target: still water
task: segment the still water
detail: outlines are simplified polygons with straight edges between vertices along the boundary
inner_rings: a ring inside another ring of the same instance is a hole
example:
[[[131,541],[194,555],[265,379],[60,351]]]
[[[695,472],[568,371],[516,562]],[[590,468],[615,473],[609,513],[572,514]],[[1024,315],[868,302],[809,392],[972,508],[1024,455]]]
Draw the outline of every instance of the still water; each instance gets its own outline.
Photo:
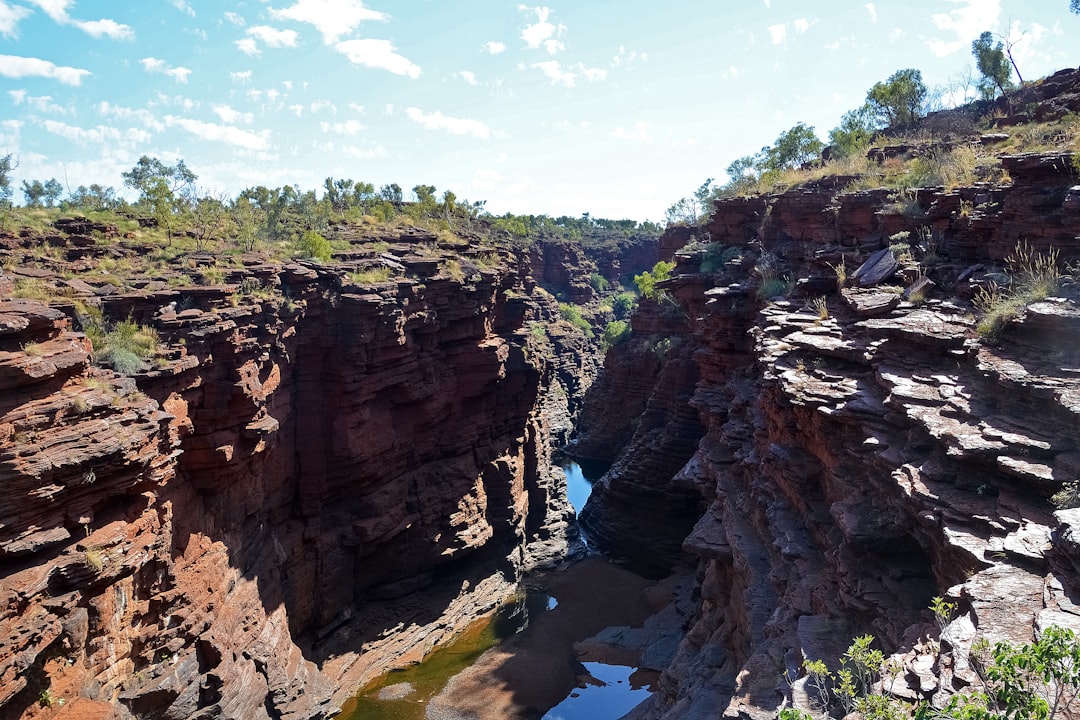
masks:
[[[606,470],[606,466],[595,465],[587,463],[583,464],[567,460],[561,465],[567,479],[567,498],[579,516],[591,493],[593,483],[601,477]]]
[[[562,623],[556,616],[580,611],[572,605],[591,606],[594,613],[598,606],[609,607],[601,591],[584,599],[564,587],[562,591],[574,602],[565,609],[551,593],[535,591],[520,595],[491,617],[477,621],[447,645],[436,649],[419,664],[389,673],[365,687],[342,708],[342,720],[422,720],[431,717],[429,706],[455,676],[474,666],[483,653],[526,629],[543,615],[548,626],[541,634],[554,632],[549,623]],[[586,662],[576,666],[587,671],[564,699],[543,715],[543,720],[616,720],[646,698],[651,690],[632,679],[637,668],[596,662]],[[568,499],[577,513],[581,512],[591,492],[593,482],[607,469],[567,461],[561,464],[567,478]],[[552,663],[567,663],[569,658],[555,652],[548,660]],[[599,557],[574,567],[582,567],[590,562],[603,562]],[[470,673],[483,666],[481,661]]]
[[[493,647],[503,640],[525,629],[536,615],[557,606],[557,600],[541,592],[522,594],[499,609],[494,616],[478,620],[455,638],[450,644],[436,649],[420,663],[388,673],[362,689],[360,693],[343,706],[340,718],[344,720],[424,720],[429,701],[443,689],[451,678],[474,663],[483,652]]]

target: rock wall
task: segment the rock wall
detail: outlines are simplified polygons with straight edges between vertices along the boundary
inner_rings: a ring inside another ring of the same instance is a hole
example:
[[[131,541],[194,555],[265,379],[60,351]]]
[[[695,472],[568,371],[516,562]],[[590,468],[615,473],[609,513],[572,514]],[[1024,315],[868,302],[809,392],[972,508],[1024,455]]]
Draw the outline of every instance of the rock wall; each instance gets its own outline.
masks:
[[[897,692],[909,698],[942,702],[947,694],[978,683],[965,654],[975,637],[1029,643],[1036,631],[1052,623],[1080,630],[1076,510],[1056,511],[1050,496],[1078,479],[1080,430],[1080,288],[1067,276],[1058,296],[1030,305],[993,340],[980,336],[968,298],[997,279],[1021,240],[1037,252],[1058,251],[1062,268],[1080,258],[1080,199],[1067,155],[1030,155],[1003,158],[1011,186],[919,190],[915,207],[901,209],[886,190],[846,193],[826,182],[774,196],[719,201],[707,228],[727,263],[713,274],[698,271],[707,248],[700,243],[677,252],[678,267],[667,287],[688,318],[687,338],[699,378],[689,401],[705,430],[687,463],[643,479],[626,471],[649,443],[635,436],[590,500],[585,519],[611,505],[636,509],[635,522],[646,523],[649,513],[670,513],[693,525],[681,548],[697,558],[698,604],[684,620],[687,635],[653,696],[629,718],[771,717],[783,705],[810,707],[799,675],[802,659],[837,659],[854,636],[868,632],[903,665]],[[940,637],[928,607],[936,595],[959,606]],[[691,503],[664,503],[672,488],[693,488],[704,510],[691,515]],[[767,278],[787,283],[787,296],[758,297]],[[679,418],[658,432],[696,440]],[[910,252],[894,255],[888,246],[907,230]],[[656,386],[633,394],[651,404],[668,392]],[[618,537],[614,552],[641,552]],[[838,286],[837,266],[845,267],[846,286]],[[601,376],[593,390],[613,381]]]
[[[561,472],[550,468],[550,432],[541,401],[556,371],[526,323],[551,312],[549,299],[533,294],[527,266],[505,254],[496,268],[460,254],[460,278],[405,245],[391,249],[410,276],[368,288],[353,285],[339,272],[303,265],[259,265],[231,270],[224,286],[153,290],[103,299],[106,315],[153,324],[168,350],[151,369],[131,378],[91,367],[90,344],[63,311],[30,301],[0,300],[0,472],[6,491],[0,505],[0,717],[44,717],[62,712],[87,717],[326,718],[349,691],[397,663],[414,659],[505,596],[524,569],[563,558],[574,535]]]

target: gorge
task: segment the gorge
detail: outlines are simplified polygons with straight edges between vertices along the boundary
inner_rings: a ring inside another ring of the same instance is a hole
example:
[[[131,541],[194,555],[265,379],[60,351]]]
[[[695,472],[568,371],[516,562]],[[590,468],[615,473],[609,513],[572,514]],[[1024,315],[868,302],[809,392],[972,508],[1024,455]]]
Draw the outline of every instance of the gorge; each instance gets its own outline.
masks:
[[[670,577],[643,644],[609,639],[658,672],[653,693],[627,718],[772,718],[780,707],[812,708],[803,660],[839,658],[853,638],[869,632],[898,665],[894,696],[938,703],[978,682],[969,651],[977,638],[1025,644],[1050,625],[1080,630],[1080,510],[1054,505],[1080,478],[1080,192],[1075,151],[1056,150],[1000,156],[1001,182],[913,190],[851,187],[852,177],[827,176],[772,194],[718,199],[706,224],[600,245],[539,239],[527,245],[448,241],[416,226],[336,226],[334,240],[350,246],[328,262],[274,262],[254,252],[225,267],[208,253],[192,253],[174,270],[117,290],[90,270],[152,249],[85,219],[68,219],[46,233],[5,234],[0,282],[0,433],[0,718],[325,718],[386,670],[412,664],[511,597],[524,575],[584,552],[555,451],[608,465],[580,519],[590,545],[653,578]],[[560,316],[559,302],[599,306],[606,286],[653,268],[658,260],[676,264],[654,298],[641,297],[627,336],[607,349]],[[161,338],[153,363],[127,375],[97,366],[82,320],[90,307],[112,322],[152,326]],[[1052,256],[1056,289],[980,334],[978,300]],[[1031,89],[1032,112],[1080,111],[1080,71],[1069,69]],[[929,150],[910,146],[882,148],[880,162]],[[954,606],[939,628],[929,607],[937,596]],[[377,265],[391,273],[374,279],[356,274]],[[978,134],[962,141],[990,145],[1001,140]],[[520,717],[538,717],[549,708],[522,707]]]

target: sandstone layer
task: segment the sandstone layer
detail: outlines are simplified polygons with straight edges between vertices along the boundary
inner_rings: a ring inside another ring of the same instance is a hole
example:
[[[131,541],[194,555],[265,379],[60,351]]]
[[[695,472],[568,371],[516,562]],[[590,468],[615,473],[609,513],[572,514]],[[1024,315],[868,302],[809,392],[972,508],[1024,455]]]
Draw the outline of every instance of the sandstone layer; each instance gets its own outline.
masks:
[[[196,282],[213,258],[191,257],[193,285],[152,278],[135,293],[22,265],[0,276],[4,294],[31,278],[69,301],[0,300],[0,474],[6,491],[0,505],[0,717],[327,718],[351,690],[398,664],[417,659],[476,616],[492,611],[526,569],[564,558],[576,536],[561,471],[550,466],[551,439],[567,431],[595,370],[597,346],[559,324],[555,298],[534,277],[533,257],[472,247],[437,250],[434,237],[407,228],[380,240],[390,246],[377,261],[398,276],[386,282],[357,285],[348,273],[363,266],[347,255],[331,266],[269,264],[253,254],[212,284]],[[130,377],[93,366],[90,343],[76,321],[89,308],[100,308],[107,320],[130,319],[156,328],[163,346],[152,365]],[[71,267],[133,248],[99,247],[83,221],[60,226],[54,242]],[[579,253],[561,276],[587,278],[598,265]],[[6,239],[7,250],[30,246],[34,237]],[[599,260],[615,273],[621,255]]]
[[[697,240],[677,252],[678,269],[665,285],[687,321],[671,335],[689,346],[669,363],[694,359],[696,380],[689,403],[699,416],[701,432],[677,412],[618,449],[622,435],[587,431],[590,417],[668,402],[672,387],[646,362],[635,375],[633,346],[615,348],[592,392],[622,386],[628,395],[588,397],[581,446],[604,448],[616,462],[595,490],[585,514],[586,527],[606,550],[655,564],[667,539],[655,530],[655,517],[669,515],[693,526],[680,545],[697,562],[698,604],[683,620],[685,638],[652,697],[631,718],[771,717],[784,705],[810,708],[799,677],[803,659],[837,660],[854,636],[868,632],[903,665],[896,693],[937,703],[977,681],[965,657],[975,637],[1026,643],[1051,623],[1080,630],[1076,510],[1057,511],[1050,497],[1077,481],[1080,470],[1080,288],[1068,273],[1080,257],[1080,188],[1068,153],[1003,157],[1011,185],[919,189],[913,206],[901,210],[893,190],[843,191],[844,182],[824,181],[777,195],[720,200],[706,227],[713,245]],[[995,338],[979,335],[971,297],[1003,280],[1020,243],[1021,252],[1057,256],[1063,284],[1053,296],[1025,307]],[[688,461],[642,471],[638,463],[664,435],[695,443]],[[940,633],[928,608],[935,595],[956,603],[957,611]],[[705,257],[725,258],[719,270],[700,272]],[[760,292],[768,279],[779,281],[782,294]],[[619,537],[604,531],[608,521],[623,529]],[[652,383],[626,384],[633,377],[656,378]]]

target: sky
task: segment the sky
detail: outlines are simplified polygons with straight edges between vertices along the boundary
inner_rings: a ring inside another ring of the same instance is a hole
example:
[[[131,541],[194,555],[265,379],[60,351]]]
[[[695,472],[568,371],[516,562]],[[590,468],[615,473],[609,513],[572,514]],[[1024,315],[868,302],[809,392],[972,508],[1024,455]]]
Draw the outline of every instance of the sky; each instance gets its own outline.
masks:
[[[181,159],[198,175],[198,188],[215,197],[232,196],[250,186],[321,188],[327,176],[410,188],[423,183],[485,205],[491,213],[540,214],[662,220],[665,209],[712,177],[722,181],[729,162],[773,143],[781,132],[804,121],[824,140],[845,111],[861,105],[870,86],[902,68],[917,68],[946,105],[961,93],[973,71],[970,42],[986,29],[1012,38],[1015,59],[1026,80],[1080,64],[1080,16],[1068,13],[1068,0],[815,0],[550,0],[551,6],[497,0],[163,0],[0,0],[0,153],[17,157],[15,203],[22,204],[21,181],[57,179],[69,190],[93,182],[123,190],[122,175],[144,154],[171,164]]]

